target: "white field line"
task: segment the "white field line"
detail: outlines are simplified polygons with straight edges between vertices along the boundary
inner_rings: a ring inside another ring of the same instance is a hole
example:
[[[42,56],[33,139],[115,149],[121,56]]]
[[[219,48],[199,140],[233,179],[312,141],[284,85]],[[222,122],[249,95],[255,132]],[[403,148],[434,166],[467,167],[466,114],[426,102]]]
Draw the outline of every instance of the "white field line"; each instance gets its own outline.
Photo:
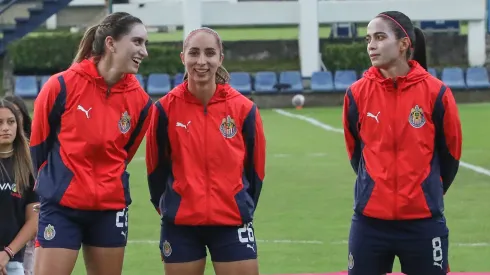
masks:
[[[256,242],[259,243],[269,243],[290,244],[310,244],[321,245],[325,243],[323,241],[313,240],[263,240],[257,239]],[[128,240],[129,245],[130,244],[159,244],[159,240]]]
[[[324,130],[343,134],[343,129],[339,129],[323,123],[315,119],[306,116],[294,114],[280,109],[273,109],[278,113],[285,116],[305,121]],[[257,240],[258,243],[267,243],[290,244],[301,244],[320,245],[324,245],[326,242],[315,240]],[[490,170],[464,162],[460,162],[461,166],[462,166],[475,172],[485,175],[490,176]],[[449,243],[453,246],[464,247],[490,247],[490,242],[478,242],[476,243]],[[159,240],[128,240],[128,244],[159,244]],[[348,241],[344,240],[342,241],[336,241],[328,243],[331,245],[344,245],[348,244]],[[306,156],[313,157],[321,157],[327,155],[323,153],[311,153]],[[290,157],[295,156],[292,154],[276,154],[272,156],[280,158],[285,157]],[[138,157],[133,160],[138,161],[143,161],[146,159],[143,157]]]
[[[314,240],[288,240],[256,240],[257,243],[267,243],[282,244],[305,245],[322,245],[326,244],[333,245],[347,245],[348,241],[346,240],[329,242],[327,243],[322,241]],[[490,243],[486,242],[468,243],[454,243],[450,242],[449,246],[466,247],[490,247]],[[159,244],[159,240],[128,240],[128,244],[149,245]]]
[[[279,109],[274,109],[274,111],[284,116],[301,120],[328,131],[338,133],[342,133],[343,135],[343,129],[336,128],[329,125],[323,123],[315,119],[306,116],[295,114]],[[471,164],[461,161],[460,160],[460,165],[463,167],[483,175],[490,176],[490,170],[486,169],[482,167]]]

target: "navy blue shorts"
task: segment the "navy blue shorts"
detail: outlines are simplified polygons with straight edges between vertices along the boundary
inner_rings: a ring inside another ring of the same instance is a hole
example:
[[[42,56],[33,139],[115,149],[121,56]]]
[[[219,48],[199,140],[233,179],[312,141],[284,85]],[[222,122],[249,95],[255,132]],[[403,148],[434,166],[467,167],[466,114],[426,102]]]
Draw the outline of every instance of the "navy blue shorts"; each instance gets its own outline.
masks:
[[[194,261],[202,259],[207,256],[206,247],[208,248],[213,262],[232,262],[253,259],[257,259],[257,249],[253,227],[252,223],[240,226],[192,226],[176,225],[167,221],[162,221],[160,244],[160,249],[163,261],[166,263],[182,263]]]
[[[379,275],[392,272],[395,256],[399,257],[402,272],[408,275],[446,275],[448,268],[448,230],[444,218],[403,221],[387,221],[370,218],[355,214],[352,220],[349,241],[348,268],[348,275]]]
[[[59,248],[79,250],[82,243],[86,245],[98,247],[126,247],[128,230],[128,209],[126,208],[119,211],[114,210],[104,211],[97,211],[77,210],[62,206],[58,204],[41,199],[37,238],[42,248]]]

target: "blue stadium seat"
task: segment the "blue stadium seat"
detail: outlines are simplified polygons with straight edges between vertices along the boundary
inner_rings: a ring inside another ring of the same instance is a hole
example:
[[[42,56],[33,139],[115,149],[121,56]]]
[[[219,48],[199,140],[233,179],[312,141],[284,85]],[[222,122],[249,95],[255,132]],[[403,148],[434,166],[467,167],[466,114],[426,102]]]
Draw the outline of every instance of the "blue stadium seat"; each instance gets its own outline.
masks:
[[[23,98],[35,98],[37,95],[39,90],[36,76],[16,76],[15,79],[15,89],[14,91],[15,95],[19,96]]]
[[[174,76],[173,87],[175,87],[179,85],[183,82],[184,73],[178,73]]]
[[[48,80],[51,77],[47,75],[43,75],[45,76],[41,76],[40,80],[40,84],[39,89],[41,90],[44,85]]]
[[[331,72],[329,71],[317,71],[319,72],[314,72],[311,77],[310,86],[311,90],[314,92],[329,92],[334,91],[334,87],[333,76]]]
[[[435,68],[428,68],[428,72],[433,76],[437,78],[437,72]]]
[[[230,82],[229,82],[232,87],[238,91],[243,94],[250,94],[252,91],[252,83],[250,74],[246,72],[231,72],[230,75]]]
[[[466,70],[466,83],[468,88],[473,89],[486,89],[490,88],[490,83],[487,70],[483,67],[471,67]]]
[[[147,93],[150,95],[163,95],[167,93],[171,90],[171,84],[170,77],[168,74],[160,73],[154,73],[149,75],[147,82]]]
[[[279,74],[279,83],[292,85],[290,86],[292,87],[284,90],[283,91],[283,92],[288,93],[298,93],[303,92],[304,88],[301,73],[298,71],[284,71]]]
[[[466,89],[466,85],[462,68],[456,67],[446,67],[448,68],[444,68],[441,75],[441,79],[449,88],[457,90],[458,89]]]
[[[140,83],[140,84],[143,88],[144,90],[145,88],[145,84],[144,77],[140,74],[135,74],[135,76]]]
[[[330,38],[350,38],[357,37],[357,24],[355,23],[333,23],[331,29]]]
[[[335,90],[338,91],[346,91],[348,87],[352,84],[357,80],[357,76],[355,71],[353,70],[339,70],[335,72],[334,79]]]
[[[276,73],[271,71],[260,71],[262,72],[257,72],[255,75],[255,83],[254,88],[255,92],[260,93],[270,93],[277,92],[277,89],[273,87],[278,83],[276,82],[278,82]]]

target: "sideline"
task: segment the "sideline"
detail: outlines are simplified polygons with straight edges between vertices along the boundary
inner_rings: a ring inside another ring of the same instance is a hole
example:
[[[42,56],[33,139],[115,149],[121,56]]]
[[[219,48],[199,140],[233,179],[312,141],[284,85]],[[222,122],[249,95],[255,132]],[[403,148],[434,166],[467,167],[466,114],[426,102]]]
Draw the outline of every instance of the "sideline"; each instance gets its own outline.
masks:
[[[313,125],[321,128],[327,131],[329,131],[343,134],[343,129],[339,129],[323,123],[315,119],[306,116],[295,114],[285,111],[281,109],[274,109],[275,112],[284,116],[293,118],[307,122]],[[486,169],[485,168],[468,163],[461,161],[460,162],[460,166],[461,166],[468,169],[480,174],[485,175],[490,177],[490,170]]]

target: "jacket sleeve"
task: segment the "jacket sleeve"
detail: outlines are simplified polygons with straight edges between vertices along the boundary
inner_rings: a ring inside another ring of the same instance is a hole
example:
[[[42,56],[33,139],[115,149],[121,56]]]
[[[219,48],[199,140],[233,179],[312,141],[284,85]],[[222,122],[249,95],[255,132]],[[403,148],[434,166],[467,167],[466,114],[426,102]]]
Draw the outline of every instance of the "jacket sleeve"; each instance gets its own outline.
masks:
[[[156,210],[160,213],[159,205],[160,199],[165,192],[167,183],[171,173],[171,169],[170,146],[168,134],[168,118],[166,113],[160,102],[157,102],[154,106],[154,110],[152,114],[150,124],[146,136],[146,159],[148,183],[150,195],[150,199]]]
[[[153,106],[151,98],[147,97],[149,98],[141,110],[138,119],[136,126],[131,135],[129,140],[124,149],[126,150],[127,156],[126,163],[129,164],[133,158],[141,143],[150,124],[150,121],[153,110]]]
[[[38,171],[46,160],[55,140],[58,133],[61,121],[61,116],[64,111],[66,99],[66,86],[63,78],[61,75],[57,77],[51,77],[42,88],[34,103],[34,110],[30,140],[30,150],[34,171]]]
[[[358,173],[358,167],[360,162],[361,154],[361,141],[359,135],[359,112],[351,90],[348,89],[344,97],[343,112],[343,119],[344,137],[347,151],[350,162],[353,169],[356,174]]]
[[[459,164],[462,150],[462,131],[461,124],[455,99],[450,89],[443,85],[435,102],[433,114],[433,120],[435,124],[436,134],[436,152],[439,158],[440,174],[443,184],[443,190],[445,194],[455,178],[459,168]]]
[[[250,185],[247,191],[254,201],[255,207],[256,208],[258,203],[265,174],[266,143],[262,120],[257,106],[254,104],[245,119],[243,125],[243,135],[245,142],[246,148],[245,171],[245,175]]]

